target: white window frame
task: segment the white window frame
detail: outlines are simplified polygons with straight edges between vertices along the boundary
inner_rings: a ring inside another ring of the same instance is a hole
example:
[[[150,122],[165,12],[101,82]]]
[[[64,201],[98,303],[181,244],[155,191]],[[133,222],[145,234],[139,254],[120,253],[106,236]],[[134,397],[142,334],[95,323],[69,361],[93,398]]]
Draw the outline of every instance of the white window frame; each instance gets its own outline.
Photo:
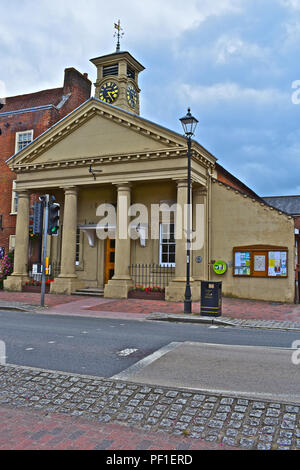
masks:
[[[28,145],[33,141],[33,135],[34,131],[32,130],[25,130],[27,131],[16,132],[15,149],[15,155],[23,149],[19,149],[20,140],[20,136],[27,134],[30,134],[31,138],[30,142],[24,147],[22,148],[24,148]]]
[[[10,235],[9,238],[9,251],[11,251],[15,249],[15,245],[16,237],[15,235]]]
[[[12,190],[11,207],[11,215],[13,215],[17,214],[18,206],[18,195],[16,189],[16,181],[15,179],[12,183]]]
[[[162,254],[163,256],[162,249],[162,245],[166,243],[164,243],[162,242],[163,238],[162,239],[163,231],[163,225],[173,225],[174,227],[174,237],[176,232],[175,224],[173,223],[161,223],[160,226],[160,234],[159,253],[159,265],[163,267],[176,267],[176,243],[176,239],[173,240],[175,241],[167,244],[172,245],[174,245],[175,247],[175,262],[173,263],[167,263],[162,261]]]

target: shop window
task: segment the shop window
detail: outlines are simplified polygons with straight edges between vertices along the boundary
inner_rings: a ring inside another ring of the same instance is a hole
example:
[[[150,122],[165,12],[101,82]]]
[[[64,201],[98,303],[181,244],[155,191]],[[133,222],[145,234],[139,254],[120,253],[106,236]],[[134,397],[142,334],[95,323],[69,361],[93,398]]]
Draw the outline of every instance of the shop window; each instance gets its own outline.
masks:
[[[235,247],[233,250],[233,275],[243,277],[278,277],[283,278],[288,277],[288,249],[284,247],[261,245],[253,245],[255,246],[239,247]]]
[[[160,265],[164,266],[175,267],[175,253],[176,249],[175,230],[175,224],[163,223],[160,226]]]

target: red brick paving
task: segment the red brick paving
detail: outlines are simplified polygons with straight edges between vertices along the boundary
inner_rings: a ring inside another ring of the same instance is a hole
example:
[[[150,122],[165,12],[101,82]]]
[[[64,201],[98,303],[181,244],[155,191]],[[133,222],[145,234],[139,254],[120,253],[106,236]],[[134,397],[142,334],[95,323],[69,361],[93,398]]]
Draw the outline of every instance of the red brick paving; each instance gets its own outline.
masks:
[[[193,439],[186,437],[176,437],[163,433],[148,432],[123,425],[98,423],[79,418],[55,414],[49,415],[37,411],[0,407],[0,450],[230,450],[237,450],[221,444],[210,443],[200,439]]]
[[[223,298],[223,316],[238,319],[249,319],[283,321],[300,321],[300,305],[290,304],[281,304],[268,302],[226,298]],[[87,310],[94,311],[101,311],[142,313],[149,314],[153,312],[170,313],[183,313],[183,303],[176,303],[170,302],[129,299],[127,300],[117,300],[102,304],[97,305],[87,308]],[[200,313],[200,303],[196,301],[193,305],[193,313]]]
[[[169,313],[183,313],[183,303],[165,302],[166,301],[132,299],[124,300],[112,300],[93,297],[58,295],[49,294],[45,296],[45,302],[49,309],[47,313],[54,313],[77,314],[81,315],[88,314],[95,316],[101,316],[101,312],[106,316],[117,314],[124,314],[124,318],[134,318],[135,314],[139,318],[154,312]],[[248,319],[300,322],[300,304],[287,304],[250,300],[227,298],[223,298],[223,303],[222,312],[224,317],[247,320]],[[32,293],[13,293],[0,291],[0,301],[11,301],[40,306],[40,294]],[[193,302],[193,313],[200,314],[200,302]]]
[[[39,306],[41,301],[41,294],[37,293],[12,292],[8,292],[0,291],[0,301],[9,301],[20,302],[28,304]],[[59,295],[45,294],[45,305],[50,306],[55,306],[79,300],[83,300],[85,297],[63,295]]]

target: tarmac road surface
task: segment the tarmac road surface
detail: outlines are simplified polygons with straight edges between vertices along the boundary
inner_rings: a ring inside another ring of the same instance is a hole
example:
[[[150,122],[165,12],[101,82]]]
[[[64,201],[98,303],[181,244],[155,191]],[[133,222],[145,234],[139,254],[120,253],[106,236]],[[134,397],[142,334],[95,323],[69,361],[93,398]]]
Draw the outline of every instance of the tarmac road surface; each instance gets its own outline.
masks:
[[[189,342],[183,343],[173,343],[139,362],[123,372],[115,376],[116,379],[174,387],[186,387],[203,391],[234,394],[241,396],[263,399],[288,401],[294,403],[300,403],[300,366],[292,362],[292,355],[295,350],[280,348],[249,346],[223,345]]]

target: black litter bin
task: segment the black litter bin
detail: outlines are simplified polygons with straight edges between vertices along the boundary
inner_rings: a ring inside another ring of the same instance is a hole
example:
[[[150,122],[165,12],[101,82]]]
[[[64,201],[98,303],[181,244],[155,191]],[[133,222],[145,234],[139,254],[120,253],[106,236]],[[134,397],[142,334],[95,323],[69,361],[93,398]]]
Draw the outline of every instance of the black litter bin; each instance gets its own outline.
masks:
[[[222,282],[202,281],[201,284],[201,315],[204,316],[218,317],[222,315]]]

